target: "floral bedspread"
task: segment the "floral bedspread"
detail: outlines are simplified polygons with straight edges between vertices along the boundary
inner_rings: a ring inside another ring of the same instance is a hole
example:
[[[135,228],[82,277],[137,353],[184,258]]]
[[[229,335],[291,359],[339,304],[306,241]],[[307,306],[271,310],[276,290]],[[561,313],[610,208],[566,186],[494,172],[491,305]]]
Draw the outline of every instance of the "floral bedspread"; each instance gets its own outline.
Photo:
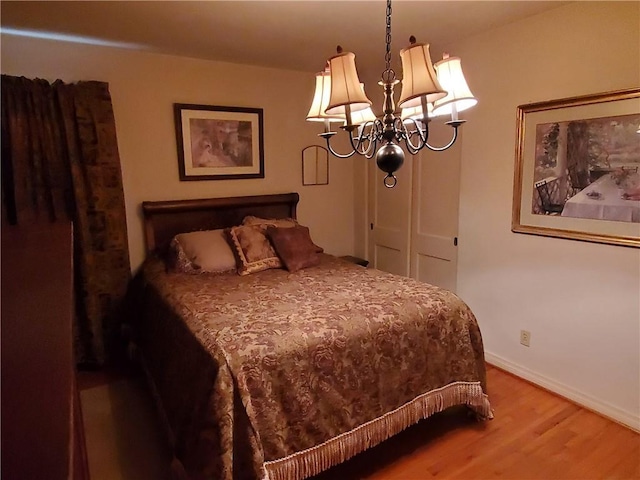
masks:
[[[149,259],[143,268],[142,312],[137,329],[137,341],[171,435],[175,457],[190,479],[306,478],[384,440],[422,418],[455,404],[467,404],[484,418],[492,416],[486,393],[484,357],[480,331],[471,310],[453,293],[415,280],[361,267],[324,254],[320,265],[292,273],[277,268],[246,276],[167,273],[159,259]]]

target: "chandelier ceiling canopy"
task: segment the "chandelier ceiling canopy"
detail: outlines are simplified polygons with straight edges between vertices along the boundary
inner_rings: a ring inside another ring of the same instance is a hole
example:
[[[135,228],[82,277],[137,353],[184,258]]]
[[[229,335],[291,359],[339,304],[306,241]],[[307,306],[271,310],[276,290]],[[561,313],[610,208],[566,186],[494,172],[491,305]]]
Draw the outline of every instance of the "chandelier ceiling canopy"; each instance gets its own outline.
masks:
[[[336,55],[328,59],[325,69],[316,75],[315,92],[306,120],[311,121],[320,121],[324,123],[324,132],[318,135],[325,138],[329,151],[336,157],[347,158],[357,154],[370,158],[375,156],[378,167],[387,174],[384,179],[384,185],[392,189],[398,180],[394,174],[404,163],[404,152],[401,145],[412,155],[425,148],[434,151],[443,151],[452,146],[457,139],[458,129],[465,121],[458,118],[458,113],[475,105],[477,101],[471,92],[463,75],[460,59],[445,54],[443,59],[434,65],[431,61],[428,44],[420,43],[412,36],[408,47],[400,51],[403,74],[402,85],[398,106],[401,110],[397,113],[394,97],[394,86],[400,83],[391,67],[391,0],[387,0],[385,69],[379,83],[384,91],[383,114],[376,117],[371,108],[372,102],[368,99],[357,73],[354,53],[344,51],[338,46]],[[428,144],[429,124],[432,118],[447,115],[452,120],[445,122],[453,128],[452,138],[448,144],[438,147]],[[336,152],[331,145],[331,139],[338,133],[331,130],[331,123],[342,123],[341,129],[347,132],[352,150],[344,154]]]

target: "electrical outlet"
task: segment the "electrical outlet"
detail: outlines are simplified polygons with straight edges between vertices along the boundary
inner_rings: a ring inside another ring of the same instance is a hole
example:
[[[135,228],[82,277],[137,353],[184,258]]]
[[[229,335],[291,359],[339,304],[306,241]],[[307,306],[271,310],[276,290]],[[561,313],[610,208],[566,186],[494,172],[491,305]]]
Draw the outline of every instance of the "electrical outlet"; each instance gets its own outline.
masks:
[[[520,343],[526,347],[530,347],[531,334],[530,332],[525,330],[521,330],[520,335]]]

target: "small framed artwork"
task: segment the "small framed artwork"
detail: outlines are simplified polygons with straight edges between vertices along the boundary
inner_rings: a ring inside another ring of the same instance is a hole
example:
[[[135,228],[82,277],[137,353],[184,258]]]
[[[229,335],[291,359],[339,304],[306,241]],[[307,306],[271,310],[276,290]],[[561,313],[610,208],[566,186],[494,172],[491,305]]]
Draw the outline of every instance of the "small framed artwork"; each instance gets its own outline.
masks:
[[[640,247],[640,88],[521,105],[517,109],[517,134],[512,219],[512,231],[517,232],[634,247]]]
[[[179,164],[180,181],[264,178],[263,115],[262,109],[252,108],[182,104],[174,104],[174,112]]]
[[[304,148],[302,151],[302,182],[303,186],[314,185],[327,185],[329,182],[328,150],[321,146],[313,145]]]

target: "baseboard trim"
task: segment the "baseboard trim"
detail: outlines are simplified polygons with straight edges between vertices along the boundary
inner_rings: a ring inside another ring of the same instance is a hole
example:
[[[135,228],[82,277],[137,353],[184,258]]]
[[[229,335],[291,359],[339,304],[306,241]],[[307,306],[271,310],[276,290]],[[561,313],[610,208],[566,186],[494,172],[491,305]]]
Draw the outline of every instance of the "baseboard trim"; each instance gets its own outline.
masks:
[[[523,379],[596,413],[625,426],[637,432],[640,432],[640,417],[636,414],[624,410],[597,399],[591,396],[567,386],[547,377],[492,353],[485,351],[485,361],[489,364]]]

